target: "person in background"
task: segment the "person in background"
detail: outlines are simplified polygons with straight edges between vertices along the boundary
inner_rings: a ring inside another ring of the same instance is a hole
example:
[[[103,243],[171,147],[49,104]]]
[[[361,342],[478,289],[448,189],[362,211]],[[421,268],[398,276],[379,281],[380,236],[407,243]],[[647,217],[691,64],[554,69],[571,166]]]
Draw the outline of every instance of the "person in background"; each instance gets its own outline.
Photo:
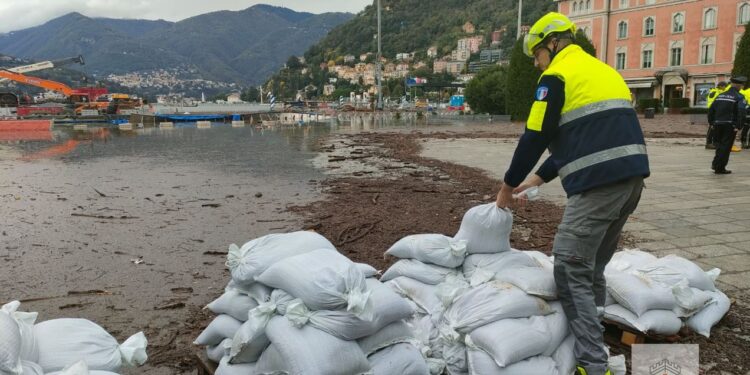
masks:
[[[725,81],[720,81],[715,88],[711,88],[707,96],[707,103],[709,109],[718,95],[726,90],[729,87]],[[713,134],[714,130],[712,126],[709,123],[706,139],[706,149],[714,149],[716,148]]]
[[[553,244],[554,274],[560,300],[576,340],[574,351],[578,364],[576,373],[584,375],[601,375],[610,374],[601,323],[606,293],[606,284],[603,273],[615,250],[624,224],[640,200],[644,179],[650,172],[644,137],[635,111],[631,103],[631,94],[621,75],[608,65],[588,54],[572,42],[576,28],[567,16],[552,11],[533,24],[524,41],[524,51],[542,71],[525,131],[520,139],[496,200],[496,206],[507,209],[513,202],[513,193],[519,193],[559,177],[568,196],[568,201]],[[533,176],[526,178],[547,148],[551,154]]]
[[[719,94],[709,108],[708,118],[710,126],[714,127],[714,134],[716,145],[716,150],[712,165],[715,174],[729,174],[732,172],[726,169],[733,144],[736,137],[737,130],[741,129],[745,120],[745,113],[747,104],[743,96],[739,91],[747,80],[746,77],[740,76],[731,78],[731,87],[727,90]]]
[[[745,119],[742,129],[740,138],[741,144],[742,149],[750,149],[750,85],[746,84],[747,88],[739,92],[744,96],[746,104],[747,104],[746,108]]]

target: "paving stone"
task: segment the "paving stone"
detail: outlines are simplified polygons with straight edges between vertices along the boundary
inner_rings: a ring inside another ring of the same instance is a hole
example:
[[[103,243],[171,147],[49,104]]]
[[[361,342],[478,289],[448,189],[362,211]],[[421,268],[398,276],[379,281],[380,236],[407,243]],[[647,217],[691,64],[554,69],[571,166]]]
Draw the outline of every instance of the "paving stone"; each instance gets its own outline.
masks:
[[[710,207],[716,205],[712,202],[702,201],[679,201],[681,202],[658,204],[654,205],[654,208],[665,210],[692,209],[703,208]]]
[[[711,235],[717,233],[712,231],[695,227],[677,227],[675,228],[669,228],[661,229],[662,232],[672,236],[680,238],[681,237],[690,237],[707,235]]]
[[[710,235],[709,237],[719,240],[723,240],[723,242],[737,242],[750,241],[750,231],[745,231],[747,232],[729,233],[714,235]]]
[[[746,253],[750,253],[750,242],[744,241],[740,242],[738,242],[726,243],[725,245],[738,249]]]
[[[730,212],[723,215],[727,217],[738,220],[746,221],[750,221],[750,212]]]
[[[625,225],[623,229],[624,231],[633,232],[637,232],[646,230],[650,230],[657,229],[657,227],[651,224],[639,221],[635,221],[631,219]],[[637,233],[633,233],[636,234],[637,236]]]
[[[638,233],[636,237],[643,240],[664,240],[668,239],[675,238],[675,236],[656,230],[645,230],[647,231],[642,231]]]
[[[682,218],[684,220],[690,223],[701,225],[718,223],[731,222],[736,221],[735,219],[727,216],[717,215],[703,215],[699,216],[694,216],[690,217],[690,216]]]
[[[735,224],[731,223],[716,223],[712,224],[701,225],[697,227],[699,228],[711,231],[718,233],[729,233],[744,232],[748,230],[748,228],[742,225]]]
[[[641,213],[637,213],[633,214],[633,217],[637,217],[641,221],[648,222],[652,220],[677,219],[683,217],[677,214],[667,211],[656,211],[658,212]]]
[[[738,272],[740,273],[725,274],[721,274],[718,280],[723,283],[733,286],[739,289],[750,289],[750,272]]]
[[[717,244],[725,241],[705,236],[699,236],[697,237],[689,237],[669,239],[665,241],[673,244],[677,247],[682,248],[694,247],[708,245]]]
[[[730,273],[735,272],[741,272],[750,271],[750,257],[746,254],[740,254],[738,255],[733,255],[701,258],[699,262],[712,266],[720,268],[724,272]]]
[[[693,253],[697,255],[701,258],[708,258],[728,255],[743,254],[744,252],[740,250],[733,247],[728,246],[721,244],[715,244],[709,245],[685,248],[686,251]],[[748,257],[750,261],[750,256],[748,256]]]
[[[662,241],[655,241],[651,242],[641,242],[637,243],[637,247],[643,250],[656,251],[677,248],[674,244],[668,242]]]
[[[642,249],[660,258],[669,255],[676,255],[690,260],[694,260],[698,258],[698,256],[694,254],[678,248],[671,248],[673,249],[654,250],[650,250]]]
[[[695,225],[682,219],[665,219],[661,220],[651,220],[647,223],[653,225],[659,228],[670,228],[687,227]]]

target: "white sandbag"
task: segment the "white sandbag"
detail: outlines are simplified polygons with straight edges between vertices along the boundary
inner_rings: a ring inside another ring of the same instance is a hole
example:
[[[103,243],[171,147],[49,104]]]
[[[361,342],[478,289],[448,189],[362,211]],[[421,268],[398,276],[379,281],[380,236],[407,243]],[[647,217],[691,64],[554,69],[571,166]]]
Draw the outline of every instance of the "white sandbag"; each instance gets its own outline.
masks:
[[[638,272],[644,273],[648,275],[653,279],[661,274],[663,277],[667,277],[668,274],[675,271],[681,273],[688,281],[690,287],[708,291],[716,291],[713,274],[721,272],[717,269],[710,271],[713,273],[708,273],[704,271],[696,264],[682,257],[672,254],[666,256],[644,265],[638,268]]]
[[[335,310],[343,308],[366,319],[372,316],[372,306],[370,299],[371,292],[367,287],[364,276],[360,269],[349,259],[337,252],[326,249],[321,249],[284,259],[272,265],[256,279],[268,286],[284,290],[293,296],[302,299],[306,306],[314,310]]]
[[[471,331],[467,336],[466,342],[468,346],[478,348],[490,355],[499,367],[505,367],[524,359],[539,355],[547,351],[550,345],[546,324],[542,316],[535,316],[530,318],[506,319],[495,321]]]
[[[476,206],[468,210],[464,216],[459,230],[454,237],[457,240],[463,240],[467,241],[467,249],[469,254],[482,253],[496,253],[510,250],[510,237],[513,221],[512,213],[508,210],[498,208],[494,202],[482,205]]]
[[[228,315],[219,315],[209,324],[195,340],[193,344],[203,346],[216,345],[225,339],[234,337],[235,334],[242,324],[240,321]]]
[[[20,356],[22,343],[21,332],[16,321],[9,315],[6,312],[0,311],[0,373],[6,372],[12,375],[17,375],[22,373],[22,369]]]
[[[567,318],[559,301],[549,302],[550,307],[554,312],[543,317],[544,322],[546,325],[546,331],[548,335],[548,348],[541,354],[544,356],[551,356],[558,348],[569,334],[569,324]]]
[[[290,374],[295,375],[303,374],[308,375],[348,375],[368,373],[370,369],[369,363],[356,342],[341,340],[333,336],[307,325],[300,328],[293,327],[289,321],[283,317],[275,316],[268,324],[266,331],[269,338],[283,359]]]
[[[225,288],[225,292],[234,291],[248,296],[255,300],[259,304],[265,302],[267,302],[273,290],[265,285],[256,282],[242,283],[230,279],[230,280]]]
[[[429,375],[429,369],[427,364],[418,349],[408,343],[400,343],[385,348],[375,353],[368,357],[373,375]]]
[[[13,301],[0,307],[0,311],[4,312],[16,321],[21,335],[21,339],[20,358],[22,361],[37,362],[39,357],[39,350],[33,332],[33,326],[38,316],[38,312],[27,312],[19,311],[20,305],[20,301]]]
[[[554,267],[554,263],[552,258],[543,253],[539,251],[532,251],[521,251],[523,254],[528,256],[534,260],[537,265],[547,270],[553,271]]]
[[[703,309],[706,305],[712,301],[713,297],[713,292],[700,290],[700,289],[688,287],[688,281],[684,279],[677,285],[671,288],[676,301],[677,306],[673,310],[680,318],[686,318],[691,316]]]
[[[549,300],[557,298],[557,288],[554,277],[553,271],[536,266],[532,267],[517,267],[497,272],[492,279],[509,283],[519,288],[528,294]]]
[[[572,375],[576,368],[576,360],[574,352],[575,340],[575,336],[570,333],[551,356],[557,365],[557,372],[562,375]]]
[[[215,375],[261,375],[256,373],[256,364],[254,363],[235,364],[235,365],[229,363],[229,357],[225,355],[221,360],[214,374]]]
[[[379,350],[399,343],[414,343],[416,340],[415,335],[410,326],[404,320],[399,320],[384,327],[374,334],[369,336],[358,339],[357,342],[365,356],[369,356]]]
[[[42,368],[37,364],[33,362],[27,361],[23,361],[22,359],[21,364],[22,370],[21,375],[45,375],[45,374]]]
[[[248,363],[256,362],[264,350],[269,346],[270,342],[266,334],[266,328],[268,323],[272,317],[278,314],[283,314],[287,304],[294,300],[292,296],[285,292],[277,289],[273,291],[268,301],[259,305],[248,313],[248,319],[236,331],[232,338],[232,343],[228,357],[231,364]]]
[[[503,368],[499,367],[488,354],[479,349],[475,349],[469,348],[467,352],[469,367],[469,375],[476,375],[543,375],[557,375],[563,373],[558,373],[557,367],[555,362],[552,358],[543,356],[537,356],[515,363]],[[565,375],[569,375],[571,373],[565,373]]]
[[[731,303],[730,299],[722,292],[717,290],[717,291],[711,293],[713,294],[712,301],[705,307],[687,320],[686,325],[695,332],[706,337],[710,337],[710,332],[712,327],[721,320],[728,311],[730,307]]]
[[[258,301],[247,295],[234,290],[227,291],[218,298],[207,305],[206,308],[218,315],[225,314],[230,316],[242,322],[246,321],[250,310],[258,306]]]
[[[98,370],[89,370],[89,369],[85,361],[78,361],[62,370],[45,374],[48,375],[119,375],[113,372]]]
[[[445,331],[441,326],[441,334],[448,334],[452,331],[463,333],[468,333],[479,327],[495,321],[503,319],[528,317],[535,315],[545,315],[551,313],[552,309],[544,300],[529,295],[511,284],[497,281],[492,281],[470,290],[459,296],[449,308],[444,311],[443,318]]]
[[[627,370],[626,359],[624,355],[618,355],[614,356],[610,356],[608,360],[608,366],[612,374],[613,375],[627,375]]]
[[[268,375],[287,374],[291,372],[286,361],[278,350],[272,343],[262,354],[256,365],[256,366],[252,375]]]
[[[437,295],[437,287],[434,285],[429,285],[407,277],[401,276],[384,283],[398,294],[407,298],[414,302],[422,312],[431,315],[439,315],[443,310],[443,306]]]
[[[407,236],[401,239],[391,246],[386,252],[386,254],[403,259],[415,259],[427,263],[449,268],[456,268],[462,264],[466,255],[466,241],[456,239],[440,234],[417,234]]]
[[[433,321],[433,316],[414,314],[416,315],[406,322],[414,334],[415,344],[425,357],[429,357],[438,358],[442,357],[442,349],[439,337],[439,330]]]
[[[636,249],[626,249],[614,253],[612,258],[605,268],[605,275],[609,276],[610,274],[624,272],[636,269],[644,265],[657,260],[657,257],[652,254]]]
[[[456,269],[425,263],[415,259],[401,259],[390,267],[379,280],[383,282],[402,276],[410,278],[431,285],[436,285],[444,281],[448,275],[454,275],[458,272]]]
[[[360,269],[365,278],[371,278],[377,276],[380,272],[370,265],[365,263],[355,263],[355,266]]]
[[[440,338],[442,349],[442,357],[446,364],[447,372],[452,375],[461,375],[468,374],[468,364],[466,355],[467,351],[467,348],[463,341],[463,338],[454,340],[441,336]]]
[[[38,364],[47,372],[58,371],[78,360],[84,360],[90,370],[97,370],[118,372],[121,366],[138,366],[144,364],[147,359],[147,339],[143,333],[139,332],[129,338],[119,345],[115,339],[101,327],[95,323],[84,319],[55,319],[36,324],[33,329],[40,351]]]
[[[496,274],[512,268],[525,266],[526,267],[533,267],[538,264],[533,258],[520,251],[511,249],[510,251],[491,254],[474,254],[467,256],[463,266],[463,273],[466,279],[470,280],[471,286],[476,286],[488,281]]]
[[[234,244],[230,244],[226,265],[230,269],[233,279],[240,283],[250,283],[270,266],[282,259],[320,249],[326,249],[335,251],[335,247],[324,237],[314,232],[306,231],[299,231],[290,233],[276,234],[270,234],[250,241],[239,247]]]
[[[343,340],[354,340],[374,334],[387,325],[398,320],[406,319],[413,315],[414,311],[406,299],[400,296],[377,280],[367,278],[366,283],[368,288],[372,291],[370,298],[373,308],[371,319],[365,320],[350,312],[343,310],[322,310],[310,311],[299,298],[288,304],[284,315],[297,327],[308,324]]]
[[[232,342],[232,338],[227,338],[217,345],[211,346],[207,346],[206,349],[207,358],[213,361],[218,363],[223,357],[229,354],[231,348]]]
[[[675,298],[670,288],[654,282],[643,275],[636,275],[624,273],[610,275],[607,279],[607,290],[618,303],[624,307],[630,310],[639,316],[650,310],[672,310],[676,305]]]
[[[441,302],[443,307],[447,307],[454,303],[455,300],[463,293],[471,288],[471,286],[461,273],[447,276],[446,280],[436,286],[436,295]]]
[[[677,315],[677,314],[670,310],[649,310],[639,316],[637,316],[631,311],[620,305],[616,305],[605,306],[605,318],[625,325],[633,328],[641,332],[664,335],[672,335],[678,333],[682,326],[682,322]]]

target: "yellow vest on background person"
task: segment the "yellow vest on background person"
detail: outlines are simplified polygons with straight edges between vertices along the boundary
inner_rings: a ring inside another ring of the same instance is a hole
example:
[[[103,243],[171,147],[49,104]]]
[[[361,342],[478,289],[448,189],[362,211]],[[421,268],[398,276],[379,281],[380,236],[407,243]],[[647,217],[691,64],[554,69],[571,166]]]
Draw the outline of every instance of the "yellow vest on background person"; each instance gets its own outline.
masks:
[[[749,88],[742,90],[740,90],[740,94],[742,94],[745,98],[746,102],[750,107],[750,86]]]
[[[711,89],[710,89],[709,93],[707,96],[707,107],[710,107],[718,95],[728,90],[728,89],[732,86],[728,84],[723,88],[716,87]]]

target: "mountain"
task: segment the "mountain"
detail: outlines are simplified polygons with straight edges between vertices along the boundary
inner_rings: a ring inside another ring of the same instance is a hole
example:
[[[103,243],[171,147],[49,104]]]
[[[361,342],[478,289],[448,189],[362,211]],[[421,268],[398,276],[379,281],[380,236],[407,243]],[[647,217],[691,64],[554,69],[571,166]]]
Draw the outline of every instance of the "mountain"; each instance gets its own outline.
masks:
[[[334,13],[316,14],[296,12],[289,9],[264,5],[257,5],[241,11],[221,11],[204,14],[177,22],[97,18],[91,18],[78,13],[70,13],[39,26],[0,35],[0,53],[35,60],[57,59],[82,54],[86,60],[85,72],[100,77],[115,74],[156,70],[173,70],[189,78],[236,83],[243,85],[258,84],[282,65],[290,55],[299,55],[336,26],[350,19],[353,15],[346,13]]]

